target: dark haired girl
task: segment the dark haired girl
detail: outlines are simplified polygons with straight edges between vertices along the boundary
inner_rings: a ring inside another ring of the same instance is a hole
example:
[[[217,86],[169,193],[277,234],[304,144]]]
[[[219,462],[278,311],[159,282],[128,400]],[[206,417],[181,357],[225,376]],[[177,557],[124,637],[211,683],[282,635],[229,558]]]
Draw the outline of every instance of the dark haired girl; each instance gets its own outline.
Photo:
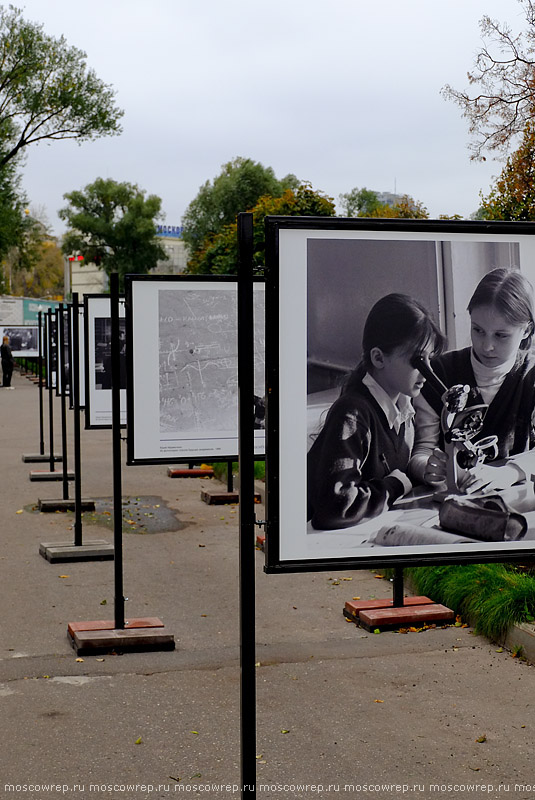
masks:
[[[362,361],[349,377],[339,397],[329,410],[324,426],[308,453],[308,518],[315,529],[330,529],[345,528],[381,513],[413,487],[406,474],[414,437],[412,399],[419,394],[426,380],[410,362],[416,354],[427,358],[443,349],[444,338],[424,307],[415,300],[403,294],[389,294],[378,301],[369,312],[363,331]]]

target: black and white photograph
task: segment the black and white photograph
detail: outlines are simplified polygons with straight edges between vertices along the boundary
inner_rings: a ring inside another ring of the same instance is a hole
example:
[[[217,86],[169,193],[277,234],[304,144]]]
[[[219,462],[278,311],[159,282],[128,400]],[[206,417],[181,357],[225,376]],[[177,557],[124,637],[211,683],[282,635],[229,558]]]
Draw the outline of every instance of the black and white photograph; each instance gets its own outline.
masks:
[[[62,310],[58,308],[56,312],[56,317],[58,328],[58,341],[62,340],[58,352],[59,365],[58,374],[58,380],[56,383],[56,394],[59,396],[63,393],[66,397],[71,395],[71,388],[70,384],[71,378],[71,364],[72,358],[70,336],[70,312],[68,306],[64,306]],[[65,378],[65,386],[63,386],[63,375]]]
[[[9,345],[14,357],[23,357],[33,358],[39,356],[39,349],[38,326],[27,326],[5,325],[0,328],[0,340],[7,336],[9,340]]]
[[[126,290],[129,332],[132,338],[132,365],[127,374],[133,379],[128,391],[129,412],[128,445],[130,463],[207,458],[218,459],[235,457],[238,452],[238,332],[236,280],[224,278],[205,280],[180,276],[160,280],[143,276],[128,276]],[[254,350],[255,354],[255,452],[260,455],[264,452],[265,419],[264,298],[263,285],[257,283],[255,294]]]
[[[505,230],[504,225],[406,222],[372,223],[368,220],[308,221],[273,218],[267,230],[273,238],[266,290],[269,316],[279,322],[267,331],[268,374],[272,376],[267,437],[267,462],[269,506],[268,568],[315,568],[319,562],[380,565],[495,559],[498,553],[514,559],[535,550],[535,497],[532,477],[535,472],[535,361],[533,356],[535,256],[532,226]]]
[[[85,428],[111,428],[112,420],[111,324],[110,295],[85,295],[84,300],[84,338],[85,352],[84,362],[85,368]],[[126,359],[125,355],[126,339],[124,324],[124,299],[121,297],[119,305],[120,346],[121,350],[120,367],[121,425],[126,425]]]
[[[111,318],[107,317],[96,317],[94,321],[95,356],[94,373],[95,390],[112,390],[111,345]],[[120,388],[126,390],[126,345],[125,322],[124,318],[119,320],[120,360]]]

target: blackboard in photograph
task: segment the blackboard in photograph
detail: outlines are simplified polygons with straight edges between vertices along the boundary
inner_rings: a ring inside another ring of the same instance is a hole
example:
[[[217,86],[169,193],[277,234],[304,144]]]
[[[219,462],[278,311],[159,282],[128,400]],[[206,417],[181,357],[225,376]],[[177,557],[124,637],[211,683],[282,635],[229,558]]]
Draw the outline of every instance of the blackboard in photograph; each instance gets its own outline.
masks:
[[[108,295],[85,295],[84,300],[84,337],[85,351],[85,428],[105,428],[112,426],[112,407],[111,342],[111,322],[110,299]],[[124,301],[122,297],[119,304],[120,344],[122,353],[121,362],[121,426],[126,424],[125,332],[124,327]]]
[[[23,358],[27,357],[30,358],[38,357],[39,353],[39,343],[38,334],[39,330],[37,326],[25,326],[7,325],[0,328],[0,343],[6,335],[9,339],[9,343],[13,356]]]
[[[236,457],[238,449],[237,285],[235,279],[224,278],[205,280],[180,276],[175,279],[145,279],[130,275],[127,284],[127,303],[131,317],[127,330],[132,337],[132,369],[127,372],[133,379],[129,399],[129,420],[132,413],[133,426],[129,425],[129,463],[227,458]],[[253,333],[255,344],[255,446],[257,454],[264,454],[265,385],[264,376],[264,287],[258,284],[255,294],[255,329]]]

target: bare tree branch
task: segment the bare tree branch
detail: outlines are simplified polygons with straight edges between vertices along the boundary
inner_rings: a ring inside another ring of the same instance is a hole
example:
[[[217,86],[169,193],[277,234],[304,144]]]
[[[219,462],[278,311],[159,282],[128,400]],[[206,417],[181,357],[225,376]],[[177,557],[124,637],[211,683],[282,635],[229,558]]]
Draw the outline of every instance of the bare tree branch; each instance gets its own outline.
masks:
[[[473,137],[469,145],[472,160],[485,160],[485,151],[493,151],[500,154],[507,152],[512,144],[523,132],[527,123],[535,115],[535,0],[519,0],[527,23],[527,29],[515,36],[507,24],[501,24],[485,15],[479,23],[484,45],[476,56],[474,68],[467,75],[469,85],[478,87],[480,92],[473,94],[466,90],[458,90],[448,85],[444,86],[441,92],[443,96],[459,105],[468,123],[469,134]]]

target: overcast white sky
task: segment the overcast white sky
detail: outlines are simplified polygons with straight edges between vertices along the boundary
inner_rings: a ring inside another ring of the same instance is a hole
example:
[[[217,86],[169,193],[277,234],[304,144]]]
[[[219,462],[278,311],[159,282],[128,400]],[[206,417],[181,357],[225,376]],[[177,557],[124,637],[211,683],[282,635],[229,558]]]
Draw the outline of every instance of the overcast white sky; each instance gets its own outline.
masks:
[[[101,176],[131,182],[162,198],[166,224],[178,225],[187,206],[205,181],[215,178],[223,163],[241,155],[273,167],[278,178],[290,172],[335,199],[355,186],[410,194],[426,206],[433,218],[441,213],[469,215],[478,208],[480,190],[486,192],[503,165],[490,159],[484,164],[469,162],[467,125],[456,105],[441,98],[440,90],[447,82],[459,89],[467,86],[466,74],[480,43],[479,21],[485,13],[521,31],[525,22],[518,0],[302,0],[135,0],[13,0],[27,19],[42,22],[48,35],[61,36],[87,53],[88,63],[102,80],[116,88],[118,105],[125,111],[122,135],[79,145],[67,141],[29,147],[23,182],[33,208],[44,207],[51,226],[58,233],[64,230],[56,211],[64,205],[63,194],[81,188]]]

